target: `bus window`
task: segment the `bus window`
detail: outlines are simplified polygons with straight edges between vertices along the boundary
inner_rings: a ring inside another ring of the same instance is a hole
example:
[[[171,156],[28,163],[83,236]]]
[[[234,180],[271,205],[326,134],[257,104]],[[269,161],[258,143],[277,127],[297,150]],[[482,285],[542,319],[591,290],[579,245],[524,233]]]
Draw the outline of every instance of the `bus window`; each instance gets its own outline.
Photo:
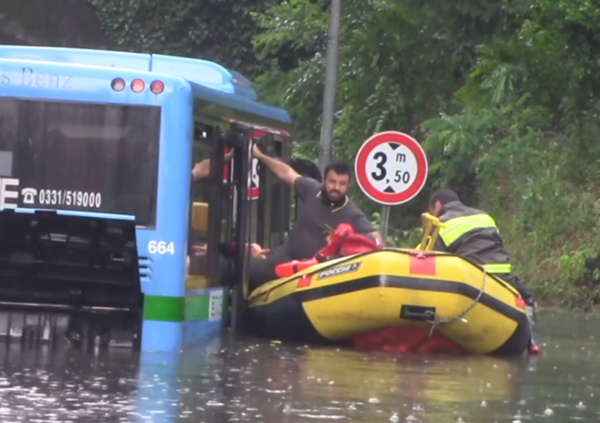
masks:
[[[13,178],[15,194],[4,207],[48,208],[135,215],[137,227],[155,227],[156,221],[159,138],[161,121],[160,108],[152,106],[139,106],[25,99],[0,97],[0,176]]]

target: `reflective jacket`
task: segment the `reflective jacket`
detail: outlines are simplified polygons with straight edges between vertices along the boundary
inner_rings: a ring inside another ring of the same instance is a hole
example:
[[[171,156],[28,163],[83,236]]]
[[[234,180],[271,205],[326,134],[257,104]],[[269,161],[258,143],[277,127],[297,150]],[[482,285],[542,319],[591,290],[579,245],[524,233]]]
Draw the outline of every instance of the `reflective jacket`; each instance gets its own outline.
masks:
[[[487,272],[495,274],[510,274],[512,270],[507,251],[503,248],[503,243],[494,219],[483,211],[468,207],[455,200],[444,205],[439,216],[440,221],[444,223],[445,227],[441,229],[434,249],[448,252],[462,257],[483,267]]]

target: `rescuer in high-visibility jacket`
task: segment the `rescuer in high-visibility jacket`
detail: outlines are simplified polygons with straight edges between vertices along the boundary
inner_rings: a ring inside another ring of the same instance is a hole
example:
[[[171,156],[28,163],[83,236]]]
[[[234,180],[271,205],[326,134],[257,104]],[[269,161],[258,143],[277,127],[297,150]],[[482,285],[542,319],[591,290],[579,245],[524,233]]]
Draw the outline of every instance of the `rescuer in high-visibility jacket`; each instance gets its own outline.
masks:
[[[533,296],[518,277],[513,274],[508,254],[503,245],[503,241],[493,218],[485,212],[464,205],[454,191],[445,188],[439,190],[432,195],[429,204],[429,213],[437,217],[445,225],[440,231],[433,250],[448,252],[464,258],[482,267],[489,273],[496,275],[513,286],[520,294],[526,305],[526,311],[532,327],[532,337],[529,347],[530,353],[539,353],[539,347],[536,341],[536,308]]]

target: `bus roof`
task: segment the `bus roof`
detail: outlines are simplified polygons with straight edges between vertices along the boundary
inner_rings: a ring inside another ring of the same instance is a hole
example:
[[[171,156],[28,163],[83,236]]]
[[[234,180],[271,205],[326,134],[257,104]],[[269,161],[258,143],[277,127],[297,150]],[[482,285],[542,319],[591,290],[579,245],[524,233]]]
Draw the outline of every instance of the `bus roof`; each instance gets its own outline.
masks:
[[[217,63],[205,60],[163,55],[99,50],[50,47],[0,45],[0,58],[39,61],[89,66],[143,71],[178,76],[186,79],[191,84],[193,95],[198,101],[201,112],[209,117],[288,136],[291,125],[291,118],[285,110],[260,103],[250,81],[239,73],[227,69]]]

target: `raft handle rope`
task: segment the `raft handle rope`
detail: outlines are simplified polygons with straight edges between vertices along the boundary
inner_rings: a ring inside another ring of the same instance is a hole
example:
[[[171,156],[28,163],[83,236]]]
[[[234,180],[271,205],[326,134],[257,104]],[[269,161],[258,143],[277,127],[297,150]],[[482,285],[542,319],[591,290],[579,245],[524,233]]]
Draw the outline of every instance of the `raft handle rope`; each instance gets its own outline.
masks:
[[[481,287],[479,292],[477,296],[471,304],[460,313],[454,316],[446,318],[436,318],[436,312],[428,311],[425,313],[431,315],[434,319],[426,321],[432,326],[429,333],[429,338],[431,338],[435,329],[438,325],[450,323],[459,320],[465,323],[468,321],[463,317],[470,311],[475,307],[481,298],[485,290],[487,282],[487,273],[485,269],[483,269],[483,278]]]

